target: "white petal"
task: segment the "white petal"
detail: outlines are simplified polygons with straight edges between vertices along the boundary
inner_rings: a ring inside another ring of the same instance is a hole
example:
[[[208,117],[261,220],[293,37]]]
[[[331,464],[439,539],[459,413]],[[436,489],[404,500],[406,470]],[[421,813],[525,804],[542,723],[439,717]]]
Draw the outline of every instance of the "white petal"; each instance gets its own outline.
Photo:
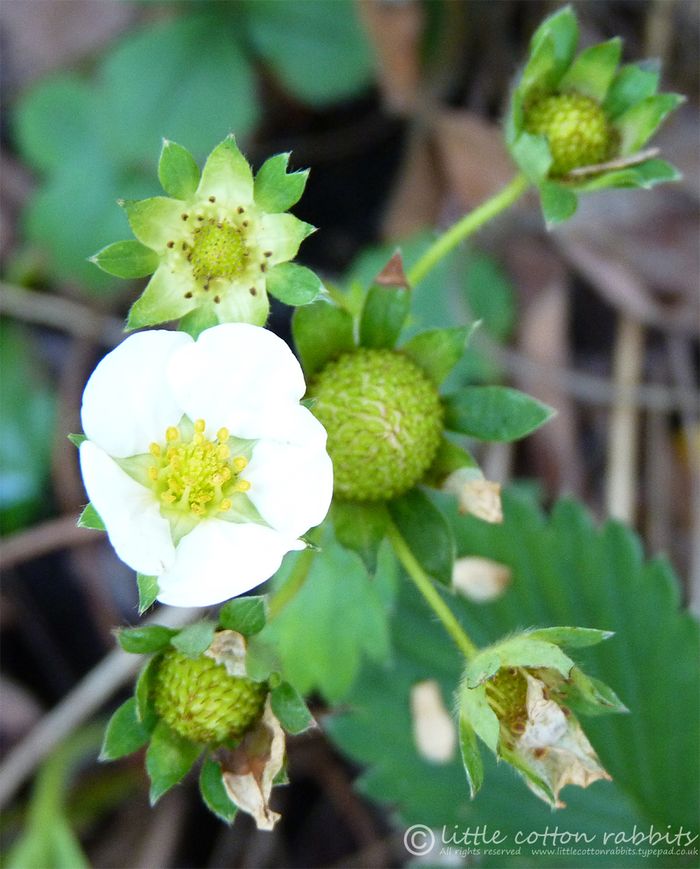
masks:
[[[263,518],[278,531],[297,537],[322,522],[328,511],[331,501],[333,485],[333,470],[331,461],[323,446],[305,447],[262,439],[254,448],[251,460],[242,476],[252,484],[247,494]]]
[[[285,342],[268,330],[245,323],[227,323],[205,330],[194,344],[183,348],[172,357],[169,372],[171,387],[184,411],[193,419],[205,419],[208,434],[224,425],[235,435],[247,438],[262,437],[275,427],[275,420],[288,404],[298,402],[305,392],[305,384],[300,365]]]
[[[153,493],[132,479],[101,449],[90,441],[84,441],[80,448],[80,462],[84,483],[90,500],[105,524],[110,542],[121,560],[138,572],[151,576],[158,575],[171,565],[175,556],[169,524],[160,514],[159,507]]]
[[[290,550],[303,548],[303,544],[272,529],[257,524],[235,524],[216,519],[211,519],[202,522],[179,542],[173,567],[159,577],[159,601],[175,606],[204,606],[213,605],[240,594],[260,584],[276,572],[284,555]]]
[[[132,335],[101,360],[85,386],[81,414],[83,429],[87,437],[113,456],[122,458],[147,452],[150,442],[163,440],[166,428],[179,422],[183,412],[181,407],[169,386],[166,373],[171,356],[179,349],[193,344],[192,338],[184,333],[160,330],[153,330]]]

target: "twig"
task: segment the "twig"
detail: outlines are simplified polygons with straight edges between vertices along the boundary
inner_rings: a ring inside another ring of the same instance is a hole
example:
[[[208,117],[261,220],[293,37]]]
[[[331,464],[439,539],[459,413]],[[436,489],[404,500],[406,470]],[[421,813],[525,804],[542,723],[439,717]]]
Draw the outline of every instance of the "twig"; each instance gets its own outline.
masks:
[[[124,338],[123,323],[117,317],[97,312],[86,305],[63,297],[46,293],[42,293],[5,283],[0,283],[0,313],[12,316],[21,320],[57,329],[85,338],[91,339],[104,346],[113,347]]]
[[[26,737],[9,752],[0,769],[0,807],[4,806],[15,791],[57,744],[102,706],[112,695],[141,665],[143,657],[127,653],[118,648],[106,655],[51,711],[46,714]],[[171,627],[181,627],[202,611],[196,609],[167,607],[159,610],[144,623],[156,622]]]
[[[72,514],[47,521],[30,529],[18,532],[4,539],[0,548],[0,564],[3,569],[9,569],[21,563],[57,550],[84,544],[97,539],[93,531],[77,526],[78,514]]]
[[[615,344],[613,366],[613,379],[618,392],[618,399],[612,410],[608,441],[606,509],[610,516],[632,523],[636,512],[638,439],[638,406],[630,390],[636,390],[643,362],[645,329],[640,322],[621,313]]]

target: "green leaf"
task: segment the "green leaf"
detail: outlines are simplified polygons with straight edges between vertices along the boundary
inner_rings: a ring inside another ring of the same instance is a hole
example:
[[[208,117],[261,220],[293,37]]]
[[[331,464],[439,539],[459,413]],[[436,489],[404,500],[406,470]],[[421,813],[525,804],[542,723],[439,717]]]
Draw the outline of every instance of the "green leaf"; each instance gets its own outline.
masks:
[[[399,349],[405,353],[415,362],[436,385],[440,386],[463,355],[471,336],[479,324],[475,323],[469,326],[427,330],[416,335]]]
[[[517,440],[531,433],[551,418],[554,413],[552,409],[524,393],[507,387],[495,386],[467,387],[445,399],[445,424],[448,429],[460,432],[480,440],[506,442]]]
[[[358,19],[355,5],[349,0],[306,0],[302,3],[260,2],[254,0],[246,3],[248,34],[256,50],[293,94],[314,105],[322,105],[354,96],[371,84],[373,70],[373,53]]]
[[[455,555],[455,545],[451,530],[443,514],[421,490],[413,489],[400,498],[388,502],[387,506],[392,519],[415,558],[428,575],[441,584],[450,588]]]
[[[603,105],[604,110],[609,119],[614,120],[627,109],[655,93],[659,82],[659,65],[647,63],[629,64],[621,67],[611,84]]]
[[[151,274],[157,269],[160,259],[155,251],[135,239],[112,243],[91,257],[90,261],[107,273],[122,278],[138,278]]]
[[[304,191],[310,170],[302,170],[287,174],[287,169],[290,153],[281,153],[266,160],[257,172],[254,183],[254,196],[256,204],[264,211],[268,213],[281,213],[286,211],[299,201]]]
[[[195,659],[199,657],[208,649],[212,642],[216,628],[215,623],[207,620],[201,620],[182,629],[170,639],[171,645],[189,658]]]
[[[470,254],[465,277],[465,294],[470,312],[475,320],[481,321],[484,329],[493,337],[501,341],[506,340],[511,334],[515,325],[517,311],[515,294],[512,283],[500,265],[489,256],[474,251]]]
[[[136,702],[136,714],[137,718],[148,732],[152,732],[159,719],[153,701],[153,683],[159,663],[159,655],[150,658],[142,669],[137,679],[134,694],[134,698]]]
[[[159,721],[152,734],[150,743],[146,755],[146,768],[151,784],[149,793],[151,805],[155,805],[161,796],[181,780],[190,770],[202,750],[200,746],[182,737],[170,729],[163,721]]]
[[[370,578],[359,556],[334,542],[329,528],[325,526],[320,552],[315,553],[306,581],[294,597],[255,639],[276,649],[281,662],[283,675],[303,696],[317,690],[332,703],[338,702],[347,694],[359,672],[362,660],[367,657],[377,661],[384,661],[389,653],[387,629],[387,612],[393,588],[392,582],[395,563],[389,555],[379,558],[377,572]],[[288,556],[276,578],[275,583],[283,584],[297,562],[305,553]]]
[[[147,743],[149,739],[149,732],[138,718],[136,711],[136,700],[132,697],[120,706],[114,713],[108,722],[100,755],[100,760],[114,760],[135,752]]]
[[[368,571],[372,573],[376,570],[378,552],[385,535],[388,516],[384,504],[351,502],[334,500],[331,507],[331,518],[336,538],[343,546],[356,552],[361,556]]]
[[[318,296],[322,288],[321,280],[314,272],[307,268],[291,262],[286,262],[277,265],[269,272],[266,281],[266,288],[269,293],[284,303],[293,306],[304,306],[314,301]]]
[[[121,629],[117,634],[117,640],[124,651],[135,654],[147,654],[161,651],[170,644],[171,638],[177,634],[177,630],[159,625],[148,625],[141,627]]]
[[[266,598],[262,596],[251,596],[234,599],[224,604],[219,613],[219,623],[222,628],[235,631],[247,637],[259,633],[264,627],[266,623]]]
[[[168,195],[181,200],[186,200],[193,196],[199,183],[200,171],[194,158],[187,149],[176,143],[164,138],[158,165],[158,176],[162,187]]]
[[[410,292],[408,287],[374,285],[368,291],[362,311],[359,330],[360,346],[374,348],[393,348],[403,327],[410,308]]]
[[[355,347],[353,335],[353,319],[347,310],[322,299],[307,306],[299,307],[294,313],[292,321],[292,332],[295,344],[307,378],[321,370],[331,361],[346,352],[351,352]]]
[[[608,41],[594,45],[581,52],[566,72],[558,85],[560,91],[572,91],[582,94],[602,103],[605,99],[614,77],[621,56],[622,42],[618,36]]]
[[[471,799],[475,798],[483,783],[484,773],[483,762],[474,730],[464,716],[460,714],[459,721],[459,734],[460,750],[462,761],[466,775]]]
[[[137,581],[139,597],[138,611],[140,615],[150,608],[155,602],[158,596],[160,589],[159,589],[157,577],[153,576],[148,576],[137,573]]]
[[[232,824],[238,812],[238,808],[230,799],[223,782],[221,765],[211,758],[206,758],[201,768],[199,779],[199,790],[205,805],[221,820],[228,825]]]
[[[516,163],[529,180],[534,184],[538,184],[547,177],[553,161],[547,138],[541,134],[534,134],[522,131],[511,147],[511,153]]]
[[[69,433],[66,438],[75,446],[79,448],[81,444],[87,440],[87,438],[84,434],[76,433]]]
[[[2,385],[0,389],[0,517],[4,534],[19,529],[46,508],[46,483],[49,472],[55,410],[55,396],[45,378],[44,359],[31,333],[3,319],[0,323],[0,366]]]
[[[253,71],[236,35],[236,30],[223,25],[219,15],[187,14],[142,28],[120,41],[107,57],[100,71],[102,86],[102,122],[108,130],[110,153],[122,162],[141,161],[151,164],[155,155],[153,150],[162,137],[185,143],[197,157],[202,158],[211,147],[211,143],[222,139],[233,128],[241,138],[250,133],[258,120],[259,112]]]
[[[575,627],[550,627],[529,631],[528,636],[535,639],[540,639],[559,646],[574,648],[579,648],[597,644],[614,636],[614,632],[591,628]]]
[[[616,632],[615,641],[581,649],[586,668],[611,685],[631,708],[630,715],[603,715],[581,721],[613,782],[598,782],[586,790],[570,787],[564,791],[566,830],[584,831],[601,842],[603,834],[612,830],[648,830],[651,823],[658,829],[694,828],[698,814],[700,683],[697,650],[700,637],[695,619],[680,610],[680,584],[665,561],[643,561],[640,543],[632,531],[613,521],[598,529],[582,506],[570,500],[561,501],[546,518],[530,498],[504,494],[505,523],[493,526],[453,510],[449,515],[458,541],[458,555],[476,555],[496,560],[513,570],[513,581],[507,594],[479,610],[458,598],[449,602],[477,644],[485,645],[519,625],[587,624],[604,626]],[[437,679],[446,697],[460,682],[461,665],[441,625],[429,616],[422,598],[406,583],[402,583],[391,626],[395,653],[390,664],[367,664],[345,702],[344,711],[326,719],[323,727],[343,753],[365,769],[356,785],[364,795],[392,808],[402,826],[419,823],[438,828],[489,826],[513,839],[518,830],[543,830],[552,823],[551,809],[528,793],[506,764],[485,757],[485,781],[477,800],[470,802],[460,760],[437,767],[418,755],[413,738],[409,701],[411,686],[425,679]],[[580,868],[581,855],[534,856],[535,845],[524,844],[519,855],[483,856],[484,865],[508,869],[525,864]],[[609,854],[594,858],[601,866],[658,867],[659,856]]]
[[[576,212],[578,204],[576,193],[560,184],[552,181],[545,181],[539,186],[540,199],[543,215],[548,228],[549,228],[570,218]]]
[[[293,686],[286,682],[283,682],[272,690],[270,696],[271,708],[284,730],[292,734],[298,734],[314,726],[314,719],[309,711],[303,698]]]
[[[79,517],[77,523],[78,527],[82,527],[95,530],[106,531],[106,526],[92,504],[88,503]]]
[[[620,152],[622,156],[633,154],[642,148],[669,114],[685,101],[685,97],[672,93],[665,93],[650,96],[631,106],[616,118],[614,125],[621,135]]]

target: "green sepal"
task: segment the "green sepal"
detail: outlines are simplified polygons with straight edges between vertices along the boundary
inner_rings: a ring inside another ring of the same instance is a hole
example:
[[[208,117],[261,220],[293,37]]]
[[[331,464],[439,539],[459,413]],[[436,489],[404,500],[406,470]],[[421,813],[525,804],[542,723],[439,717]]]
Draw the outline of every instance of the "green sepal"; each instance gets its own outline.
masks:
[[[595,645],[614,636],[615,632],[591,628],[557,626],[557,627],[540,628],[527,632],[527,636],[533,639],[545,640],[556,645],[571,648],[580,648]]]
[[[272,711],[279,721],[284,730],[292,734],[299,734],[314,726],[315,722],[303,698],[293,686],[287,682],[282,682],[270,692],[270,701]]]
[[[347,310],[323,299],[319,299],[315,303],[297,308],[292,319],[292,334],[305,373],[307,378],[321,370],[331,361],[346,352],[352,352],[355,348],[353,333],[353,318]]]
[[[587,192],[609,188],[635,188],[650,189],[658,184],[676,181],[681,178],[681,173],[671,164],[664,160],[655,158],[633,165],[618,169],[608,171],[602,174],[586,180],[582,183],[575,186],[577,190]]]
[[[200,657],[210,646],[214,637],[216,625],[213,621],[202,620],[185,627],[170,638],[170,644],[181,653],[192,659]]]
[[[385,348],[390,349],[394,347],[405,322],[410,308],[410,290],[406,287],[391,287],[376,285],[370,288],[367,294],[361,315],[359,335],[359,342],[361,346],[371,348]]]
[[[267,620],[266,609],[266,598],[262,596],[249,596],[235,599],[224,604],[219,613],[219,624],[222,628],[235,631],[247,637],[257,634],[264,628]]]
[[[366,503],[334,500],[331,506],[331,518],[336,538],[341,545],[358,553],[363,560],[368,571],[372,574],[376,570],[378,551],[386,532],[388,517],[385,505],[381,503]]]
[[[587,96],[600,103],[604,101],[615,75],[616,70],[620,60],[622,48],[622,41],[618,36],[608,41],[594,45],[581,52],[568,69],[560,81],[558,88],[561,92],[572,91]]]
[[[238,808],[229,797],[224,784],[222,770],[220,764],[208,756],[202,764],[199,777],[199,789],[203,800],[208,809],[226,824],[231,825],[237,814]]]
[[[140,672],[135,685],[134,696],[136,704],[136,716],[138,720],[149,733],[153,731],[159,719],[153,701],[153,684],[161,656],[155,656],[150,658]]]
[[[158,652],[168,646],[172,637],[176,634],[178,630],[159,625],[148,625],[141,627],[120,629],[117,633],[117,641],[124,651],[134,654],[149,654]]]
[[[630,64],[622,66],[613,80],[603,103],[603,109],[610,120],[614,120],[630,107],[656,93],[659,82],[660,75],[658,63],[646,61],[645,62]]]
[[[456,548],[452,530],[443,514],[421,490],[414,488],[403,496],[386,503],[391,518],[401,534],[406,544],[424,571],[436,581],[447,587],[451,587]]]
[[[522,87],[529,91],[533,86],[550,90],[555,89],[564,73],[571,64],[579,40],[579,31],[576,15],[570,6],[566,6],[545,19],[534,33],[530,45],[530,58],[522,75]]]
[[[84,434],[78,433],[69,433],[66,437],[73,445],[79,448],[81,444],[87,440],[87,438]]]
[[[478,745],[474,729],[464,715],[460,713],[459,720],[459,733],[460,753],[467,779],[471,799],[474,799],[483,784],[484,774],[483,760]]]
[[[192,154],[182,146],[164,138],[158,165],[158,176],[162,187],[168,195],[181,200],[186,200],[192,197],[196,191],[200,178],[199,168]]]
[[[203,331],[214,326],[218,325],[219,321],[212,305],[207,305],[198,307],[183,316],[180,320],[178,326],[179,331],[185,332],[196,340]]]
[[[95,530],[106,531],[106,527],[103,521],[92,504],[88,503],[83,510],[80,515],[77,522],[78,527],[81,527]]]
[[[556,182],[546,180],[541,183],[539,187],[540,200],[543,216],[548,229],[570,218],[576,212],[578,205],[577,194],[570,189]]]
[[[134,302],[128,313],[126,329],[131,330],[139,329],[174,320],[180,319],[193,310],[197,304],[193,296],[189,299],[185,297],[186,288],[189,284],[183,283],[183,276],[174,276],[167,267],[159,267],[149,281],[140,297]]]
[[[160,259],[157,253],[137,240],[131,239],[110,244],[88,259],[88,260],[108,274],[127,279],[140,278],[153,273],[158,267]]]
[[[542,134],[535,134],[524,131],[520,133],[510,149],[512,157],[525,176],[534,184],[538,184],[547,177],[553,161],[547,138]]]
[[[148,742],[150,734],[139,719],[137,715],[135,698],[131,697],[120,706],[112,715],[107,725],[99,757],[100,761],[110,761],[131,754],[139,749]]]
[[[137,582],[139,598],[138,609],[139,616],[141,615],[154,604],[160,591],[158,584],[157,577],[137,573]]]
[[[469,451],[449,440],[443,436],[432,464],[425,477],[424,482],[437,488],[441,487],[446,478],[455,471],[464,468],[479,468],[477,461]]]
[[[321,279],[311,270],[304,266],[289,262],[285,262],[276,266],[268,273],[266,281],[266,288],[268,292],[280,301],[291,306],[302,306],[310,304],[318,297],[322,289]]]
[[[650,96],[631,106],[616,118],[614,125],[621,135],[620,152],[622,156],[633,154],[642,148],[668,115],[686,100],[684,96],[672,93],[664,93]]]
[[[541,640],[531,638],[529,634],[518,634],[482,650],[469,661],[465,670],[465,679],[467,688],[473,688],[483,683],[495,675],[501,668],[508,667],[552,668],[567,678],[575,663],[555,644]]]
[[[411,358],[436,385],[439,387],[463,355],[473,333],[479,325],[478,321],[468,326],[431,329],[421,332],[409,340],[400,350]]]
[[[254,196],[256,204],[264,211],[268,213],[281,213],[286,211],[299,201],[304,191],[309,173],[309,169],[288,173],[287,169],[290,153],[281,153],[266,160],[256,174],[254,182]]]
[[[471,689],[463,682],[460,688],[459,697],[460,718],[464,717],[482,741],[495,753],[497,752],[500,732],[500,726],[497,716],[488,703],[485,686],[481,684]]]
[[[629,710],[612,689],[601,681],[582,672],[578,667],[574,667],[569,674],[569,678],[563,689],[566,704],[572,708],[577,714],[595,716],[613,713],[628,713]]]
[[[146,755],[146,768],[151,784],[149,794],[151,806],[155,805],[162,795],[183,779],[196,761],[202,750],[200,746],[184,738],[170,729],[163,721],[159,721],[152,734],[150,743]]]
[[[528,395],[512,388],[499,386],[486,386],[482,387],[466,387],[444,399],[445,409],[445,427],[484,441],[510,442],[522,438],[540,427],[554,415],[554,410]]]

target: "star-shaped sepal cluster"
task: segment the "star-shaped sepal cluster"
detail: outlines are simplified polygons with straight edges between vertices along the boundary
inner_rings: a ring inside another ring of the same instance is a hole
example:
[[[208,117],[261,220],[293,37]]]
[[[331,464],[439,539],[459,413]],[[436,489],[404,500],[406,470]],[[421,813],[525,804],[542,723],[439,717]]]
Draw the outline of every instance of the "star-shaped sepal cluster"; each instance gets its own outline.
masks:
[[[200,759],[199,790],[207,807],[226,823],[232,823],[239,809],[252,815],[260,829],[271,829],[280,817],[268,805],[273,786],[286,783],[286,733],[298,734],[315,724],[301,696],[274,671],[258,662],[251,664],[250,644],[266,624],[266,599],[252,596],[231,601],[221,608],[217,622],[203,620],[178,630],[155,624],[119,631],[118,640],[125,652],[150,656],[137,681],[134,695],[117,709],[108,723],[100,759],[115,760],[147,746],[145,757],[152,804],[183,779]]]
[[[287,173],[289,154],[279,154],[267,160],[255,176],[231,135],[208,156],[201,174],[193,157],[184,147],[167,140],[163,143],[158,170],[160,182],[168,196],[120,202],[136,238],[107,246],[91,259],[106,272],[126,279],[153,275],[142,294],[130,310],[126,328],[135,329],[180,319],[182,328],[194,335],[217,323],[242,322],[263,326],[269,313],[268,292],[289,305],[307,304],[321,291],[321,280],[310,270],[293,262],[302,241],[315,229],[286,211],[301,198],[309,171]]]
[[[467,664],[459,694],[460,738],[462,757],[472,796],[476,795],[483,781],[483,765],[477,737],[500,759],[512,765],[535,794],[556,809],[564,806],[559,797],[560,790],[568,784],[586,787],[598,779],[610,779],[574,713],[593,715],[628,711],[609,686],[584,673],[561,648],[590,646],[611,637],[611,632],[579,627],[551,627],[516,634],[482,650]]]
[[[650,188],[657,184],[678,179],[680,174],[671,164],[657,157],[657,149],[647,147],[648,141],[667,116],[683,101],[683,97],[673,93],[658,93],[659,75],[658,63],[647,61],[620,65],[622,42],[618,37],[589,47],[575,55],[580,34],[575,12],[568,5],[547,18],[532,37],[528,59],[512,93],[506,124],[506,142],[513,158],[529,181],[538,187],[543,213],[549,226],[570,218],[577,208],[577,194],[608,188]]]

